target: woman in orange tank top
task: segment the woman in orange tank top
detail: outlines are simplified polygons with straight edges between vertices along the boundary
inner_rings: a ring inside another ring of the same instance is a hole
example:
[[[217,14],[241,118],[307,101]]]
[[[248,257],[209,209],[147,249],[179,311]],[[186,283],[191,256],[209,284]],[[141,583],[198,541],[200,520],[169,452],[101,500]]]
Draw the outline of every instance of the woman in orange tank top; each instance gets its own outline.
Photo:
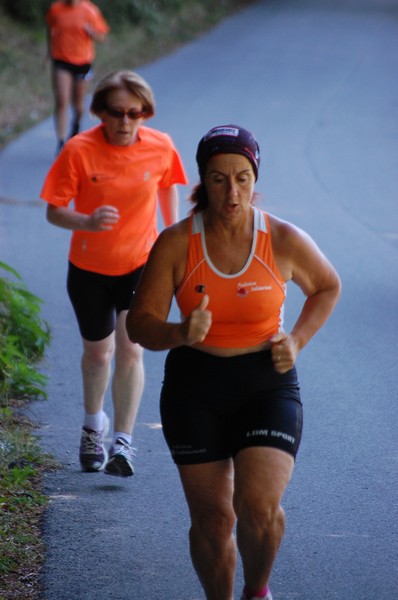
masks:
[[[285,519],[281,501],[292,474],[302,429],[302,409],[295,366],[297,355],[331,315],[340,293],[340,280],[334,268],[309,236],[293,225],[253,207],[254,188],[260,162],[259,146],[251,133],[235,124],[212,128],[201,140],[197,152],[200,180],[191,197],[193,208],[191,216],[163,231],[152,249],[127,317],[127,328],[130,339],[151,350],[168,350],[161,396],[161,413],[164,434],[179,472],[191,516],[190,543],[191,557],[207,599],[229,600],[233,598],[237,551],[241,556],[245,581],[241,600],[272,599],[268,585],[274,561],[283,537]],[[292,330],[286,333],[282,326],[285,285],[290,280],[300,287],[305,296],[302,309]],[[168,316],[174,293],[181,312],[181,323],[168,322]],[[233,534],[236,525],[236,543]]]

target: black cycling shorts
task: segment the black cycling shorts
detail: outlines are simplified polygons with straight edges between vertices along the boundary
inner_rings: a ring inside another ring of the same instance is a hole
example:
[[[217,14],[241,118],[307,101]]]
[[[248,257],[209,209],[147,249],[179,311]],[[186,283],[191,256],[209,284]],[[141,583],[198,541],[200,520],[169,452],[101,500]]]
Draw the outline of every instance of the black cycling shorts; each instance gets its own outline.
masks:
[[[273,447],[286,451],[295,458],[301,439],[303,415],[295,367],[285,374],[279,374],[274,368],[270,350],[231,357],[217,357],[189,347],[179,347],[168,352],[165,364],[165,374],[161,394],[160,407],[164,436],[176,464],[197,464],[226,459],[234,456],[241,450],[248,447]]]
[[[78,81],[81,80],[86,80],[88,81],[92,79],[93,73],[91,64],[86,64],[78,65],[55,59],[53,59],[53,68],[58,69],[65,70],[72,74],[73,78]]]
[[[117,276],[105,275],[81,269],[69,262],[67,281],[67,289],[78,323],[81,335],[85,339],[89,341],[98,341],[110,335],[115,330],[115,316],[124,310],[128,310],[143,267],[142,266],[128,274]]]

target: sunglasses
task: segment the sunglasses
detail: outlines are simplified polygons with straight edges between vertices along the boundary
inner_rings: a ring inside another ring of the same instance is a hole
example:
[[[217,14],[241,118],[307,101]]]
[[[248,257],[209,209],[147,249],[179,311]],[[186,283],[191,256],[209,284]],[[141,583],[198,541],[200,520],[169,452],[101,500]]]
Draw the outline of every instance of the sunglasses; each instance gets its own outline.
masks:
[[[126,116],[132,120],[136,120],[146,116],[147,112],[146,110],[139,111],[135,109],[124,111],[119,110],[115,108],[109,106],[105,106],[105,111],[112,117],[119,119],[123,118]]]

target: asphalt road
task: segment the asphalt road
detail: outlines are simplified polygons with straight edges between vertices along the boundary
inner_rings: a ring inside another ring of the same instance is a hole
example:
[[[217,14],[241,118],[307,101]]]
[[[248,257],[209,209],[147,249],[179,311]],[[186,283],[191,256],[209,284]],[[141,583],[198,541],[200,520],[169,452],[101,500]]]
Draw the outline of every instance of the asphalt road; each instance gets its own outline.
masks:
[[[394,600],[398,599],[397,545],[397,445],[398,219],[397,200],[398,178],[398,5],[396,0],[263,0],[231,18],[200,39],[140,71],[156,91],[158,114],[151,124],[171,133],[182,155],[192,183],[196,182],[195,149],[200,136],[212,125],[235,122],[255,131],[262,150],[262,165],[257,190],[262,193],[262,206],[304,228],[312,235],[339,270],[344,286],[342,298],[331,320],[302,353],[298,362],[305,412],[304,436],[293,479],[286,495],[287,532],[270,582],[275,600]],[[66,257],[70,233],[48,225],[38,195],[56,148],[51,118],[16,140],[0,154],[0,258],[18,270],[31,290],[44,299],[43,314],[52,326],[54,340],[41,368],[49,377],[49,400],[32,403],[30,414],[39,422],[42,447],[57,457],[64,468],[46,477],[46,491],[50,500],[43,530],[48,553],[44,572],[45,600],[203,600],[203,595],[189,561],[187,539],[188,516],[178,479],[159,427],[158,398],[165,353],[146,352],[146,388],[135,431],[136,475],[127,481],[100,474],[84,474],[79,471],[78,450],[82,413],[79,370],[80,340],[65,289]],[[293,287],[289,289],[286,311],[287,327],[295,320],[302,298]],[[182,188],[182,216],[186,214],[188,189]],[[243,579],[238,569],[236,597]]]

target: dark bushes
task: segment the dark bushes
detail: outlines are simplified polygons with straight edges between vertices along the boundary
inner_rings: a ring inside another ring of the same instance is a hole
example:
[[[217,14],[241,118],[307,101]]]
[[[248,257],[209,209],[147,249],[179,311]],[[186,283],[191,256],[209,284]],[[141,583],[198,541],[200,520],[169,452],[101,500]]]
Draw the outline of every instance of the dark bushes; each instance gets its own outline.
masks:
[[[134,24],[138,24],[156,19],[157,12],[170,12],[174,13],[180,9],[185,1],[185,4],[188,0],[93,0],[95,4],[99,7],[104,16],[111,26],[116,27],[120,26],[128,22]],[[0,0],[0,4],[9,15],[19,22],[30,25],[38,25],[43,24],[44,15],[53,0]]]

